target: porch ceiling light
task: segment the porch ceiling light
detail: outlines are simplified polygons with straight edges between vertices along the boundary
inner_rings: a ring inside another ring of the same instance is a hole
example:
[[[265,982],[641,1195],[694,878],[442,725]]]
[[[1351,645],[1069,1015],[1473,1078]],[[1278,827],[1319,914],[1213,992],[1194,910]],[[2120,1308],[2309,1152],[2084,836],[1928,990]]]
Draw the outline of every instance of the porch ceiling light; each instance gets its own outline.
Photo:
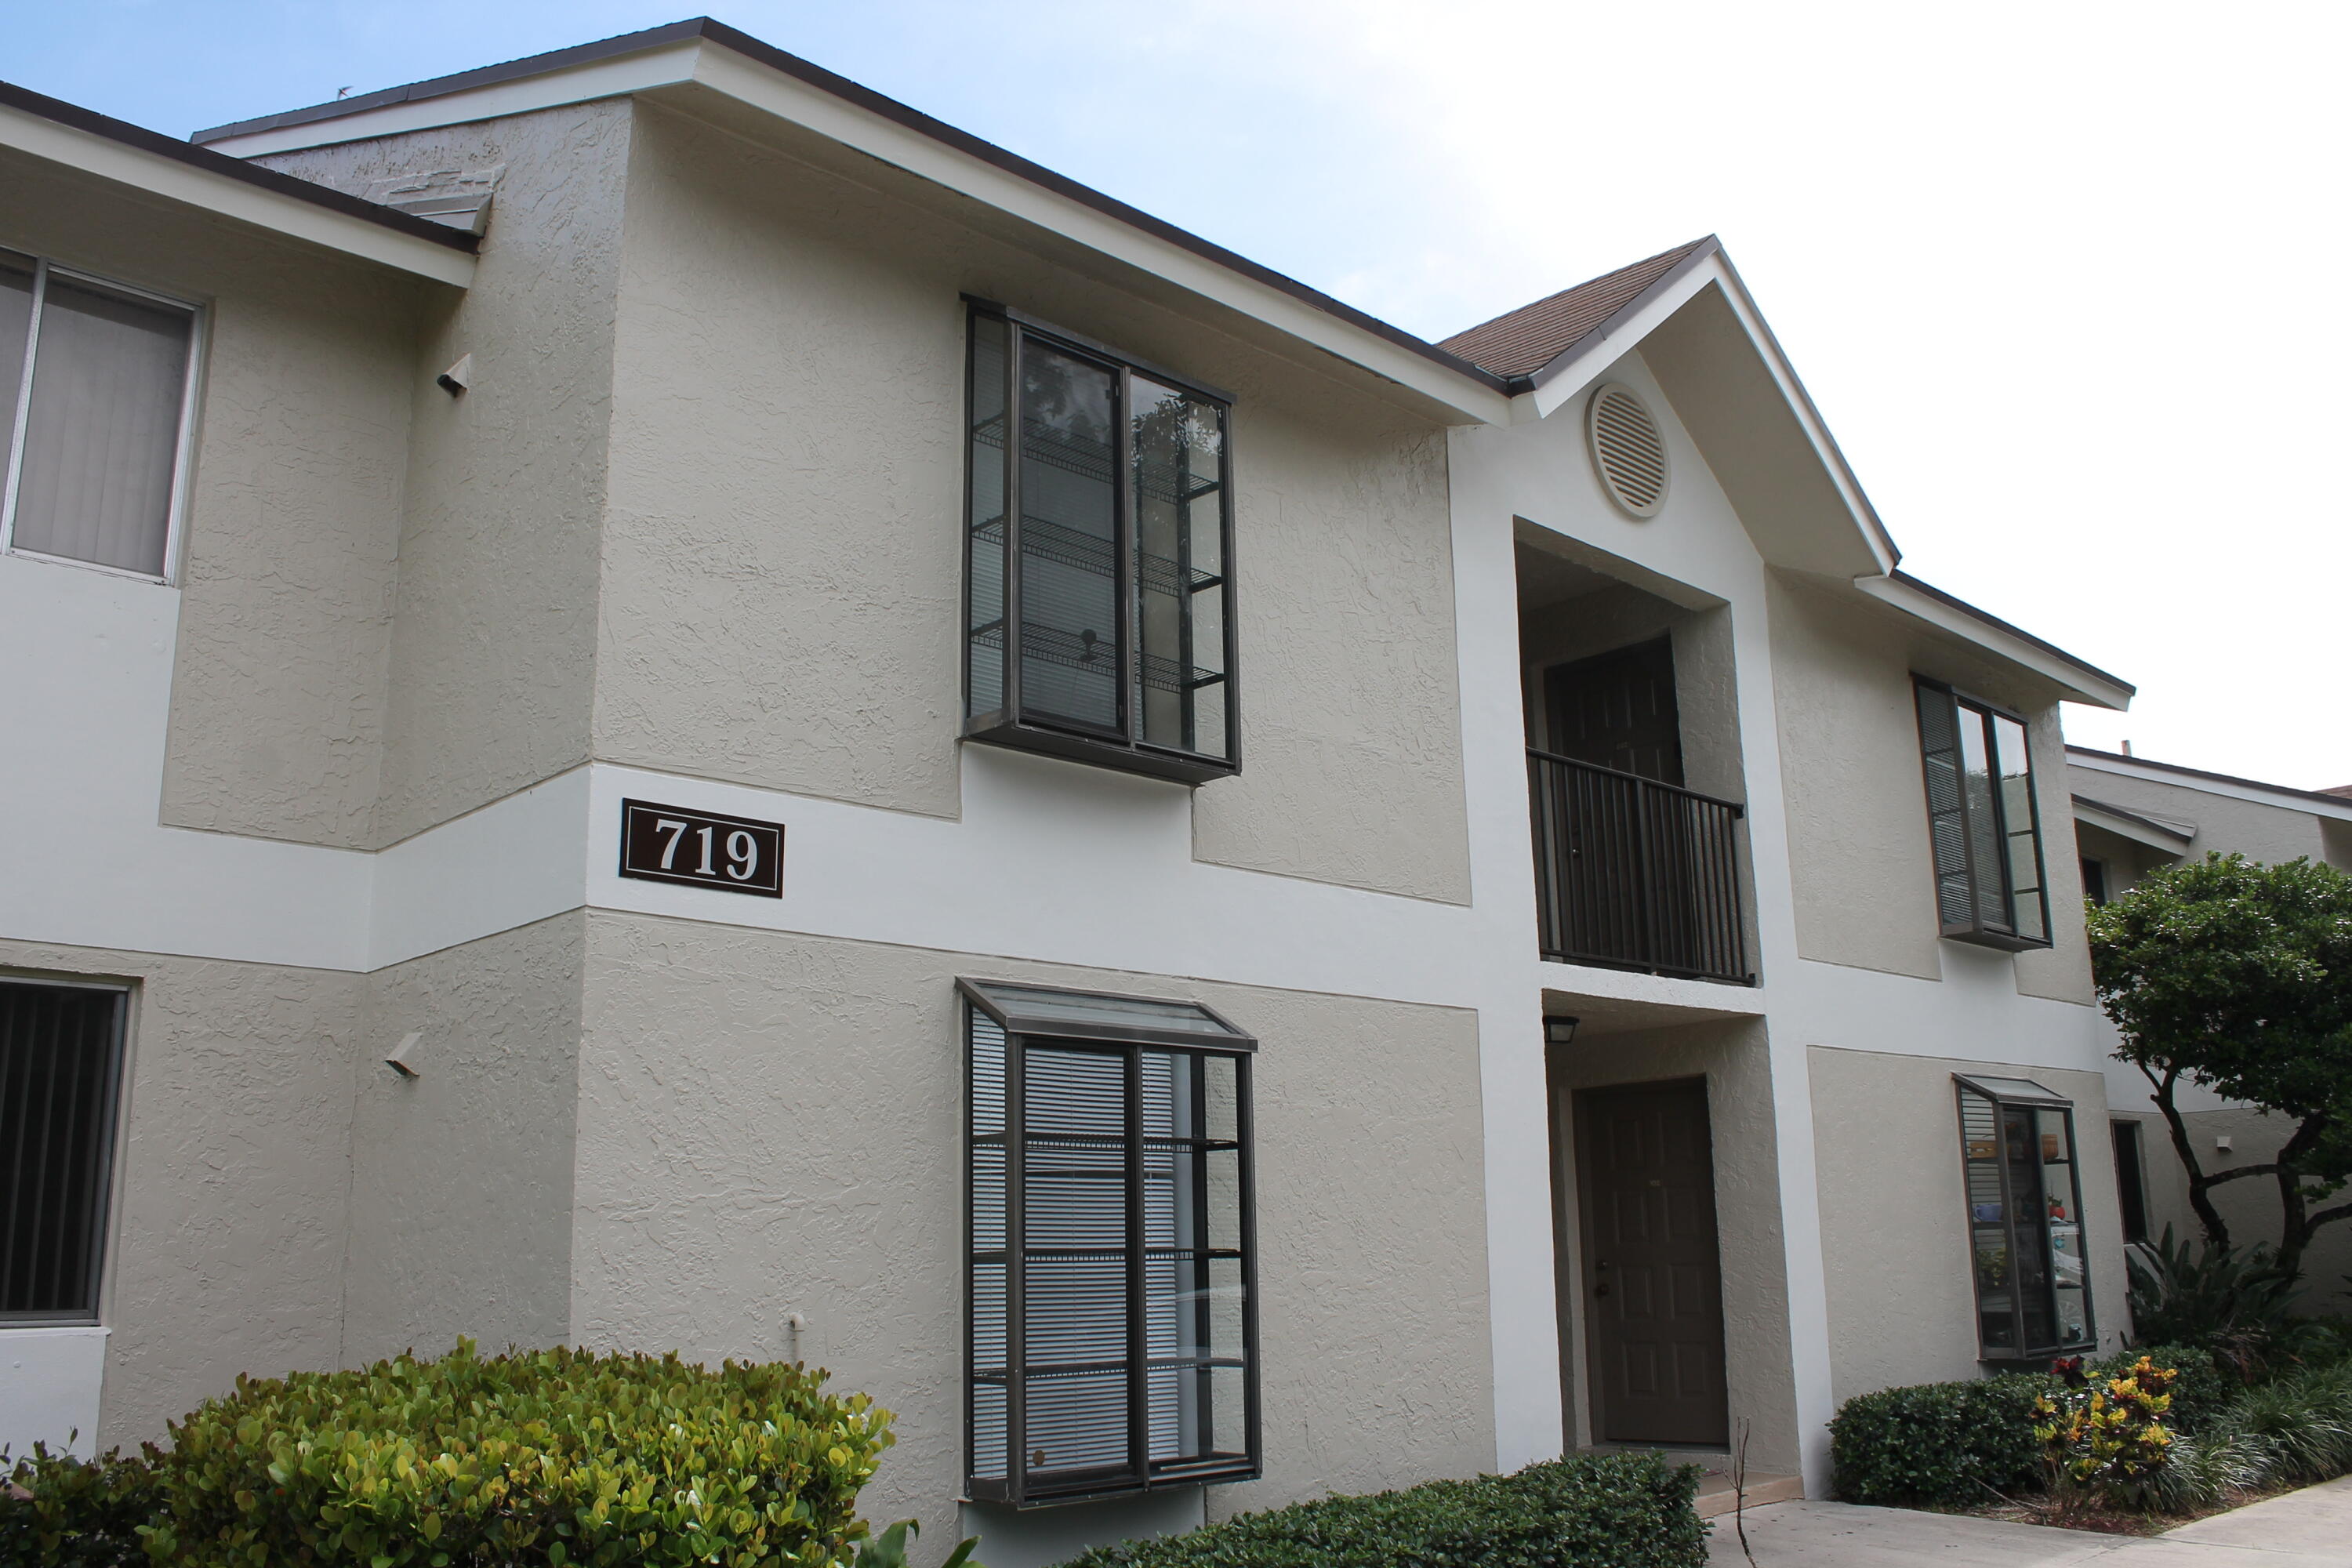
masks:
[[[1545,1039],[1547,1044],[1565,1047],[1572,1044],[1579,1023],[1579,1018],[1564,1016],[1547,1016],[1544,1020]]]

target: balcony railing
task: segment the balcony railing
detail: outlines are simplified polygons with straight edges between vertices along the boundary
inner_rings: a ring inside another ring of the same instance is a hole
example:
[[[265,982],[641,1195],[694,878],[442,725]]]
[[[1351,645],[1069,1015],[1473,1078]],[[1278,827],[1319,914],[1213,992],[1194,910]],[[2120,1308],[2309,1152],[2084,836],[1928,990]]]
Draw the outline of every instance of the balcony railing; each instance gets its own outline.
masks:
[[[1735,845],[1741,805],[1635,775],[1530,749],[1528,761],[1541,951],[1545,959],[1741,984],[1750,984]]]

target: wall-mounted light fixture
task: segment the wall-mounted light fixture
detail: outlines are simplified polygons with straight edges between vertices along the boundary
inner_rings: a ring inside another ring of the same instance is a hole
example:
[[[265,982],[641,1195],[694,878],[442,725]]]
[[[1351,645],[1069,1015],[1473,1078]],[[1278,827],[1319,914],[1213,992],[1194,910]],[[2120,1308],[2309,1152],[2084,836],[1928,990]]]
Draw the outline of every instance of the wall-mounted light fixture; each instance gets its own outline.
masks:
[[[1579,1018],[1564,1016],[1547,1016],[1544,1020],[1545,1039],[1548,1045],[1566,1047],[1572,1044],[1579,1024]]]
[[[459,396],[468,390],[474,378],[473,356],[468,353],[436,378],[438,385],[453,396]]]

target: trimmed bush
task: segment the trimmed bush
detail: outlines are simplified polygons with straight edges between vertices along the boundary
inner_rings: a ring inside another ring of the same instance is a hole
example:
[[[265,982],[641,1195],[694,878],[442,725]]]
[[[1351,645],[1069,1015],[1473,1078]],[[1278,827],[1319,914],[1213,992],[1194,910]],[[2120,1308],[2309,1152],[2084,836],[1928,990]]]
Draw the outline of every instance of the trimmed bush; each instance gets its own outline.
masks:
[[[1669,1467],[1656,1455],[1612,1454],[1537,1463],[1509,1476],[1444,1481],[1368,1496],[1337,1497],[1237,1518],[1177,1536],[1097,1548],[1069,1561],[1068,1568],[1703,1568],[1707,1529],[1692,1508],[1701,1472],[1696,1466]]]
[[[2043,1481],[2041,1446],[2034,1435],[2033,1402],[2061,1387],[2056,1378],[2036,1373],[2002,1373],[1987,1379],[1885,1389],[1848,1400],[1831,1424],[1835,1486],[1844,1501],[1878,1506],[1966,1508],[2041,1489]]]
[[[278,1568],[309,1564],[379,1568],[612,1568],[723,1563],[731,1568],[812,1568],[842,1561],[866,1531],[855,1501],[890,1440],[889,1415],[863,1396],[824,1394],[824,1373],[788,1364],[726,1365],[715,1372],[667,1358],[554,1350],[479,1358],[464,1340],[452,1354],[426,1363],[406,1355],[361,1371],[239,1381],[234,1395],[209,1402],[171,1429],[171,1448],[92,1467],[29,1460],[16,1468],[16,1484],[30,1499],[0,1493],[0,1543],[55,1536],[64,1545],[118,1541],[126,1509],[146,1513],[139,1531],[151,1561],[190,1568]],[[75,1563],[73,1556],[34,1555],[41,1564]]]
[[[5,1454],[0,1454],[0,1568],[115,1568],[142,1561],[145,1552],[137,1527],[152,1520],[157,1507],[154,1472],[148,1464],[110,1453],[89,1461],[51,1452],[37,1442],[33,1453],[7,1468]]]

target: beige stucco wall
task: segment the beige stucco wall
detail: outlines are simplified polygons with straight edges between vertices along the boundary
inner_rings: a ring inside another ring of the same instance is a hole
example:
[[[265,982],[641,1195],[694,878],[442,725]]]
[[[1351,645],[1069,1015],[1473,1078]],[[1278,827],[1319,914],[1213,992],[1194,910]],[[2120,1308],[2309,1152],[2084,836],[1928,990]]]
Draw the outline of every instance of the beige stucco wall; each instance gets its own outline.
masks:
[[[2027,1077],[2072,1100],[2092,1283],[2092,1310],[2102,1352],[2119,1345],[2128,1328],[2125,1268],[2104,1078],[2100,1073],[1813,1046],[1808,1051],[1834,1394],[1837,1402],[1882,1387],[1969,1378],[1980,1374],[1954,1075],[1958,1071]]]
[[[1567,1247],[1561,1274],[1564,1303],[1587,1300],[1574,1173],[1577,1168],[1574,1091],[1609,1086],[1702,1078],[1706,1081],[1723,1282],[1728,1412],[1735,1443],[1742,1423],[1748,1423],[1748,1462],[1757,1471],[1792,1474],[1800,1470],[1802,1435],[1798,1431],[1787,1296],[1786,1253],[1780,1215],[1777,1133],[1765,1025],[1759,1019],[1713,1025],[1684,1026],[1584,1037],[1552,1057],[1550,1075]],[[1593,1439],[1582,1314],[1563,1313],[1563,1363],[1571,1442],[1581,1447]]]
[[[1307,368],[932,211],[659,108],[638,108],[621,321],[596,724],[600,757],[943,816],[958,813],[964,291],[999,300],[1237,395],[1234,427],[1244,774],[1196,793],[1196,854],[1210,860],[1439,900],[1468,900],[1443,432],[1352,380]]]
[[[898,1413],[898,1439],[866,1500],[875,1518],[919,1514],[929,1536],[952,1531],[961,1477],[961,1025],[952,977],[970,973],[1202,999],[1259,1037],[1255,1091],[1266,1480],[1212,1489],[1218,1514],[1331,1490],[1364,1490],[1493,1466],[1477,1041],[1473,1016],[1454,1011],[597,912],[590,916],[578,1151],[574,1331],[592,1345],[677,1345],[691,1356],[801,1354]],[[797,1342],[784,1320],[805,1315]]]
[[[56,166],[0,153],[0,182],[7,190],[0,243],[205,307],[195,447],[180,555],[181,610],[161,819],[169,824],[345,847],[368,844],[380,764],[398,511],[409,415],[409,369],[427,287],[389,271],[56,171]]]
[[[2328,863],[2327,821],[2313,813],[2233,797],[2148,778],[2072,765],[2066,770],[2072,792],[2160,819],[2194,823],[2197,829],[2186,857],[2200,860],[2209,851],[2242,853],[2252,860],[2273,864],[2302,858]]]
[[[1913,622],[1838,599],[1789,573],[1773,573],[1769,597],[1773,668],[1799,951],[1810,959],[1931,979],[1943,977],[1912,676],[1928,675],[2028,716],[2053,946],[2015,955],[2016,985],[2020,994],[2089,1005],[2093,995],[2082,920],[2080,877],[2055,689]]]
[[[357,1364],[410,1348],[434,1354],[469,1334],[488,1351],[563,1343],[569,1337],[573,1151],[585,914],[577,910],[382,970],[369,976],[352,1110],[350,1233],[343,1358]],[[419,1078],[404,1080],[382,1062],[408,1034],[416,1033]]]
[[[501,120],[259,158],[267,165],[356,193],[376,176],[504,165],[473,287],[429,311],[415,372],[404,380],[413,412],[407,465],[377,840],[391,843],[587,760],[594,675],[598,550],[604,510],[614,311],[632,110],[621,100],[571,106]],[[436,374],[468,353],[475,358],[472,389],[457,398],[433,384]]]
[[[16,977],[122,980],[132,984],[128,1074],[101,1318],[110,1328],[99,1439],[101,1447],[162,1437],[165,1422],[231,1386],[236,1375],[336,1365],[339,1353],[354,1043],[362,977],[341,973],[0,941],[0,966]]]
[[[2194,1150],[2209,1175],[2269,1162],[2295,1129],[2291,1120],[2245,1106],[2187,1112],[2184,1117]],[[2201,1246],[2205,1233],[2189,1203],[2187,1176],[2163,1118],[2151,1114],[2132,1118],[2140,1122],[2149,1232],[2153,1241],[2170,1225],[2177,1240]],[[2322,1228],[2305,1254],[2299,1310],[2310,1314],[2352,1314],[2352,1221],[2339,1221]],[[2282,1213],[2273,1177],[2260,1175],[2227,1183],[2211,1192],[2236,1247],[2277,1244],[2282,1231]],[[2352,1201],[2352,1191],[2342,1191],[2309,1203],[2313,1213]],[[2228,1152],[2216,1148],[2217,1138],[2231,1140]]]

